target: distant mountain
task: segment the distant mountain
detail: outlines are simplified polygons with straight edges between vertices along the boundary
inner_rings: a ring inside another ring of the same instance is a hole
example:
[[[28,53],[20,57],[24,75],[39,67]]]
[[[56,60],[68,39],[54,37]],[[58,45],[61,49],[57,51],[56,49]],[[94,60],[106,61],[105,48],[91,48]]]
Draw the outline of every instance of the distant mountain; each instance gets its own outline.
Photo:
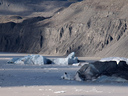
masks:
[[[0,15],[20,15],[24,16],[32,14],[34,12],[46,12],[48,11],[53,13],[55,13],[51,11],[55,11],[59,9],[60,8],[67,7],[72,3],[74,2],[70,2],[66,0],[0,0]]]
[[[0,26],[0,42],[1,46],[0,47],[0,51],[23,52],[35,53],[50,54],[50,55],[61,54],[63,55],[68,54],[73,51],[76,52],[77,57],[78,56],[95,56],[99,57],[114,56],[128,57],[128,51],[127,53],[128,43],[127,45],[128,31],[127,27],[128,25],[128,14],[127,10],[128,0],[120,0],[122,1],[116,0],[85,0],[83,1],[71,4],[69,7],[62,10],[58,11],[52,16],[48,18],[40,17],[34,17],[27,19],[20,23],[12,23],[14,22],[6,23],[1,23]]]

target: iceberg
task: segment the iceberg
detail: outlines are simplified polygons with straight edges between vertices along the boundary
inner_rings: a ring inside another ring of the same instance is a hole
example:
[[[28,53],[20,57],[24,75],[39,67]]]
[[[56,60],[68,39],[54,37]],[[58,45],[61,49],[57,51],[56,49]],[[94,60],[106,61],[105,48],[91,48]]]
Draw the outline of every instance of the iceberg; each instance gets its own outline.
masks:
[[[78,59],[79,58],[75,57],[75,53],[74,52],[70,53],[66,58],[57,58],[52,60],[53,62],[53,64],[62,65],[71,65],[75,63],[78,63]]]
[[[128,65],[128,58],[120,57],[109,57],[107,58],[103,58],[100,60],[101,62],[110,61],[116,61],[117,63],[117,64],[121,61],[125,61]]]
[[[7,63],[12,64],[20,58],[12,58],[11,60],[7,61]]]
[[[16,59],[14,58],[7,63],[21,64],[25,64],[38,65],[42,65],[47,64],[47,60],[48,62],[47,58],[43,57],[45,56],[37,55],[30,55],[26,56],[22,58],[17,59],[16,57]]]
[[[97,61],[95,62],[83,65],[77,72],[75,78],[75,80],[82,81],[88,81],[88,80],[92,81],[97,79],[101,80],[99,81],[102,81],[102,79],[102,78],[99,79],[99,77],[105,76],[104,75],[108,77],[106,78],[106,77],[104,78],[103,79],[103,80],[107,79],[106,80],[106,81],[110,79],[111,79],[113,78],[108,78],[109,77],[113,77],[114,79],[112,80],[117,79],[117,81],[119,81],[128,80],[128,66],[125,61],[120,61],[117,65],[117,62],[115,61],[108,61],[100,62],[102,61]]]
[[[7,62],[9,63],[20,64],[24,64],[39,65],[50,64],[63,65],[67,65],[71,64],[78,63],[78,59],[79,58],[75,57],[75,53],[73,52],[70,54],[65,58],[61,58],[51,59],[51,60],[46,58],[46,57],[39,55],[29,55],[22,58],[14,58],[11,60]]]

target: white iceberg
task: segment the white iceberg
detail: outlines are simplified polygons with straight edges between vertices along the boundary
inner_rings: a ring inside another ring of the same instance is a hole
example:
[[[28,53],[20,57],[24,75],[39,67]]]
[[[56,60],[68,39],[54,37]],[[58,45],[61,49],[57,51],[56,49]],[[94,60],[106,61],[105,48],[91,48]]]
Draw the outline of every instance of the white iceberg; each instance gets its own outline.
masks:
[[[75,57],[75,53],[73,52],[71,53],[65,58],[57,58],[52,60],[54,64],[61,65],[68,65],[76,63],[78,63],[78,59],[79,58]]]
[[[29,55],[22,58],[16,59],[13,58],[11,61],[8,61],[15,64],[25,64],[38,65],[42,65],[47,64],[47,58],[43,57],[45,56],[37,55]]]
[[[6,62],[9,63],[11,63],[9,64],[13,63],[19,59],[20,58],[13,58],[10,60]]]
[[[128,58],[120,57],[109,57],[107,58],[103,58],[100,60],[101,62],[110,61],[116,61],[117,63],[117,64],[121,61],[125,61],[128,65]]]
[[[71,64],[78,63],[78,59],[79,58],[75,57],[75,53],[73,52],[70,54],[65,58],[59,58],[53,59],[51,60],[46,58],[46,57],[39,55],[29,55],[22,58],[14,58],[11,60],[7,62],[9,63],[20,64],[24,64],[39,65],[50,64],[63,65],[67,65]]]

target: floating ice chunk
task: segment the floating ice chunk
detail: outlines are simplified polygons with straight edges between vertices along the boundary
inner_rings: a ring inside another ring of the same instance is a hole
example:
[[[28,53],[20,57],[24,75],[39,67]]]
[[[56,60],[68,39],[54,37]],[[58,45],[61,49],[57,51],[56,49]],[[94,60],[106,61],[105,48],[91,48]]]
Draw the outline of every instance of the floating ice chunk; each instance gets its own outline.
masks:
[[[117,63],[117,64],[121,61],[126,61],[127,65],[128,63],[128,58],[120,57],[110,57],[106,58],[102,58],[100,61],[102,62],[109,61],[116,61]]]
[[[66,71],[62,77],[61,75],[61,78],[67,80],[71,80],[71,78],[69,74],[68,75]]]
[[[79,58],[75,57],[75,53],[73,52],[71,53],[65,58],[57,58],[52,60],[54,64],[61,65],[68,65],[76,63],[78,63],[78,59]]]
[[[10,60],[6,63],[13,63],[19,59],[20,58],[14,58]]]
[[[77,81],[82,81],[82,79],[80,78],[78,73],[77,72],[74,79]]]
[[[38,65],[42,65],[47,64],[47,58],[43,57],[45,56],[37,55],[30,55],[26,56],[22,58],[17,59],[15,60],[14,58],[10,61],[13,62],[16,64],[27,64]]]
[[[68,65],[68,59],[64,58],[57,58],[52,60],[53,62],[53,64],[60,65]]]
[[[72,64],[72,66],[81,66],[80,63],[74,63],[76,64]]]
[[[70,53],[67,57],[68,58],[74,58],[75,56],[75,52]]]
[[[67,57],[68,61],[68,64],[78,63],[78,59],[79,58],[75,57],[75,52],[70,53]]]
[[[59,58],[53,59],[51,60],[46,58],[46,57],[39,55],[29,55],[22,58],[13,58],[12,60],[8,61],[8,63],[23,64],[28,64],[37,65],[52,64],[63,65],[67,65],[71,64],[78,63],[78,59],[79,58],[75,57],[75,53],[73,52],[70,54],[65,58]]]

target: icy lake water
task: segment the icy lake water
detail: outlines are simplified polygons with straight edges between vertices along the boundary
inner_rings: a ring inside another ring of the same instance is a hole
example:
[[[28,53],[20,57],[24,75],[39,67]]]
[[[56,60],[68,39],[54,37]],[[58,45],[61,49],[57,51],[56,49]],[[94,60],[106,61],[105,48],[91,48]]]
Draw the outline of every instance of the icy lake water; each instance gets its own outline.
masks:
[[[105,83],[85,82],[80,82],[72,80],[70,81],[61,79],[61,76],[66,72],[72,76],[70,77],[73,77],[77,71],[80,67],[80,66],[69,66],[49,65],[40,65],[42,66],[36,65],[24,65],[8,64],[7,61],[14,57],[22,57],[28,55],[26,54],[7,54],[1,53],[0,56],[0,96],[44,96],[127,96],[128,92],[128,84],[126,83]]]

